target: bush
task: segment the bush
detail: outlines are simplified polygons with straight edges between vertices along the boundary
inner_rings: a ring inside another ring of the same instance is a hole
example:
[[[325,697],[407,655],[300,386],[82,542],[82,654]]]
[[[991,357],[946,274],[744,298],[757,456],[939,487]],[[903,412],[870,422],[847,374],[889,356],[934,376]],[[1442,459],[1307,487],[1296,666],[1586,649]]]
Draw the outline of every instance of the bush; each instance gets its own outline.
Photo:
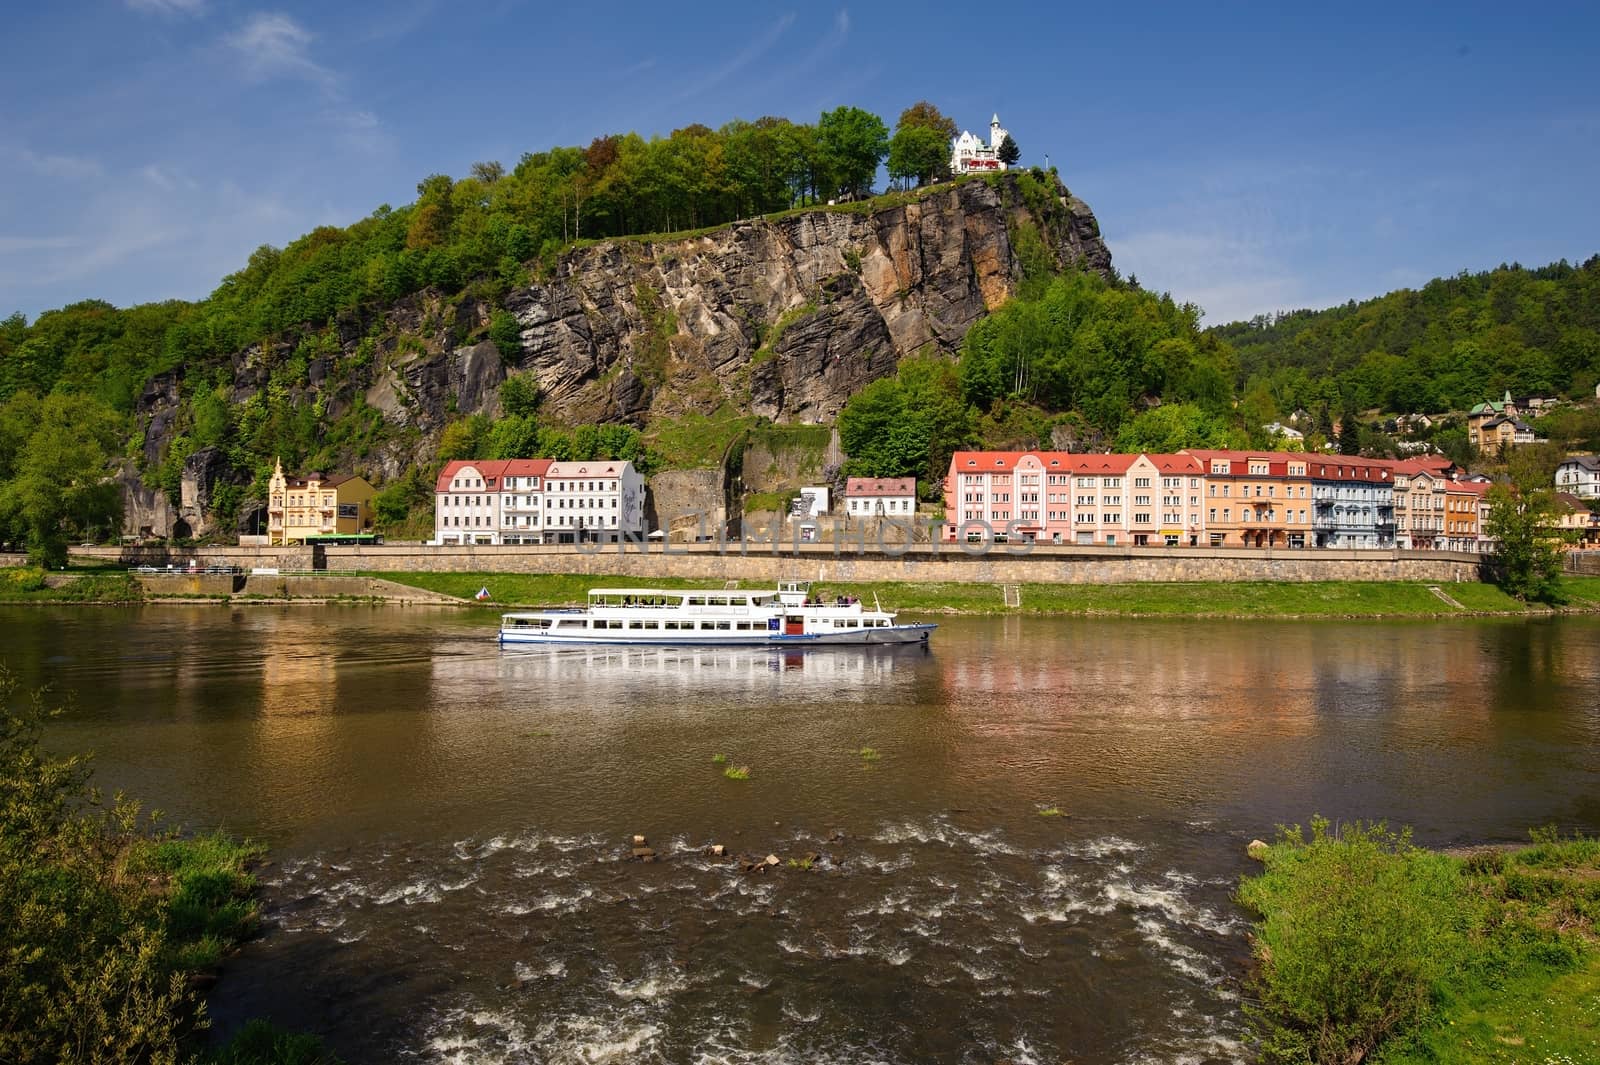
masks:
[[[186,977],[198,965],[213,965],[224,949],[253,928],[256,913],[245,866],[260,850],[216,836],[186,841],[155,833],[136,803],[119,798],[108,807],[88,784],[87,760],[80,756],[54,758],[39,745],[43,727],[60,711],[47,707],[40,696],[19,698],[13,677],[0,667],[0,1060],[12,1065],[52,1062],[177,1062],[184,1036],[205,1026],[204,1010]]]
[[[1266,873],[1242,883],[1239,900],[1264,916],[1254,931],[1257,969],[1251,980],[1258,1002],[1247,1011],[1265,1061],[1351,1065],[1364,1059],[1384,1038],[1423,1017],[1430,1008],[1433,987],[1467,955],[1468,907],[1457,861],[1413,847],[1408,834],[1358,822],[1333,828],[1326,819],[1314,818],[1309,843],[1298,826],[1281,831],[1279,841],[1268,851]]]
[[[340,1065],[340,1059],[325,1048],[320,1039],[310,1035],[286,1032],[263,1020],[251,1020],[225,1045],[207,1057],[207,1065]]]

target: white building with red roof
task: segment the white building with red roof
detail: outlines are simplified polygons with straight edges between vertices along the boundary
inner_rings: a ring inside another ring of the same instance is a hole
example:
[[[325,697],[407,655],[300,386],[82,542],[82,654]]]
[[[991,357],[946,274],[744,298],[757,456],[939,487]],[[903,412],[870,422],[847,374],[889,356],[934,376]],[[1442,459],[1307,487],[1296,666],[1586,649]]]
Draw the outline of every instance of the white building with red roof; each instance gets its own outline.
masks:
[[[623,535],[642,536],[644,529],[644,478],[627,461],[607,460],[565,462],[542,459],[458,460],[447,463],[436,481],[435,544],[474,545],[564,543],[599,540],[613,542]]]
[[[458,460],[447,463],[436,480],[435,544],[515,544],[544,542],[543,502],[545,474],[552,461],[545,459],[518,459],[510,460]]]
[[[887,517],[907,521],[916,513],[916,481],[914,477],[896,478],[850,477],[847,481],[843,498],[845,513],[851,517]]]

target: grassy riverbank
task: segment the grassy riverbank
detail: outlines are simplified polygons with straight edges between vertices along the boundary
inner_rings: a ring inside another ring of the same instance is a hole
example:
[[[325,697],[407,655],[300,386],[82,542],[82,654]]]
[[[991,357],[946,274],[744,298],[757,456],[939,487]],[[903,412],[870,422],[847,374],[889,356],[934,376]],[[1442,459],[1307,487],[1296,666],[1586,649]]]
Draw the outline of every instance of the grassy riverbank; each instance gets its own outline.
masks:
[[[76,570],[58,574],[35,567],[8,567],[0,570],[0,603],[128,603],[141,601],[144,597],[142,588],[134,577],[121,569],[96,568],[91,570]]]
[[[1407,835],[1358,824],[1338,827],[1316,820],[1309,839],[1295,827],[1264,852],[1265,872],[1242,883],[1239,899],[1262,917],[1254,929],[1255,972],[1250,980],[1252,1025],[1266,1063],[1347,1063],[1366,1060],[1388,1065],[1485,1065],[1515,1062],[1566,1065],[1600,1061],[1600,840],[1535,833],[1532,847],[1455,856],[1413,847]]]
[[[1434,586],[1413,582],[1291,582],[1082,585],[1026,584],[1017,587],[1018,606],[1007,606],[1005,588],[988,584],[928,582],[829,583],[815,586],[820,595],[853,594],[870,603],[876,597],[884,607],[913,613],[1161,616],[1184,617],[1426,617],[1481,613],[1523,614],[1531,608],[1489,584],[1451,584]],[[398,583],[469,599],[481,588],[489,589],[491,607],[580,603],[592,587],[636,585],[671,588],[722,588],[725,582],[561,575],[470,573],[373,573]],[[1573,578],[1565,583],[1570,605],[1576,609],[1600,609],[1600,578]],[[1437,587],[1460,607],[1436,596],[1429,587]],[[741,587],[758,587],[755,582],[742,582]]]

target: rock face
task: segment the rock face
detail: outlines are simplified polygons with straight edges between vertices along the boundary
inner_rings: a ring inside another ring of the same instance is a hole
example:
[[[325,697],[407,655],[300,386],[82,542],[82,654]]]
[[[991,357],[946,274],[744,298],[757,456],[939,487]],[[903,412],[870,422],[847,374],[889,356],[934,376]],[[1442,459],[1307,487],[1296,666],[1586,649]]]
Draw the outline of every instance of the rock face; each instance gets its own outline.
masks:
[[[519,320],[523,350],[515,368],[534,375],[547,410],[574,421],[615,420],[642,423],[652,415],[716,407],[727,401],[776,420],[828,421],[860,386],[892,371],[899,358],[926,348],[952,352],[975,320],[1012,297],[1021,274],[1011,235],[1019,223],[1036,225],[1059,264],[1110,273],[1110,257],[1091,210],[1058,186],[1045,212],[1026,207],[1014,174],[995,182],[971,181],[933,191],[912,202],[878,211],[820,210],[733,225],[707,236],[662,243],[611,241],[567,255],[549,281],[512,294],[506,303]]]
[[[612,240],[563,254],[547,279],[512,290],[499,301],[518,321],[521,350],[505,353],[485,336],[498,307],[467,293],[453,299],[427,289],[390,304],[281,334],[231,355],[231,403],[262,410],[269,402],[319,410],[322,426],[354,413],[374,423],[331,459],[327,472],[361,473],[380,485],[432,460],[438,436],[459,415],[500,414],[500,388],[510,375],[527,375],[539,388],[541,421],[649,423],[653,418],[729,407],[789,423],[827,423],[861,386],[893,372],[899,358],[921,351],[954,352],[973,322],[1013,297],[1023,272],[1013,238],[1036,231],[1057,265],[1111,274],[1111,259],[1091,210],[1050,177],[1015,173],[935,187],[892,207],[861,203],[737,223],[702,236],[662,242]],[[202,536],[219,531],[211,503],[218,483],[245,486],[255,471],[230,469],[224,455],[202,449],[183,465],[181,504],[175,508],[126,477],[127,531]],[[180,369],[151,379],[136,404],[145,477],[163,461],[184,420],[183,401],[190,385]],[[684,485],[684,497],[715,501],[718,487]],[[239,522],[260,525],[259,516],[245,510]]]

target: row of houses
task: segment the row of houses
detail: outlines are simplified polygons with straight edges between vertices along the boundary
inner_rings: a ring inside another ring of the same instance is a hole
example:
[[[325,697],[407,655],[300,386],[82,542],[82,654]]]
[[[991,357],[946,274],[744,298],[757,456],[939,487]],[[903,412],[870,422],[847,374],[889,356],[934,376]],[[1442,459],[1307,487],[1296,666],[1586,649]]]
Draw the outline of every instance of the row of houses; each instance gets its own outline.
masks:
[[[1171,454],[1078,454],[1048,451],[955,453],[945,480],[945,540],[972,542],[989,538],[1078,545],[1261,547],[1391,548],[1486,551],[1487,478],[1465,474],[1443,457],[1396,460],[1286,453],[1194,449]]]

